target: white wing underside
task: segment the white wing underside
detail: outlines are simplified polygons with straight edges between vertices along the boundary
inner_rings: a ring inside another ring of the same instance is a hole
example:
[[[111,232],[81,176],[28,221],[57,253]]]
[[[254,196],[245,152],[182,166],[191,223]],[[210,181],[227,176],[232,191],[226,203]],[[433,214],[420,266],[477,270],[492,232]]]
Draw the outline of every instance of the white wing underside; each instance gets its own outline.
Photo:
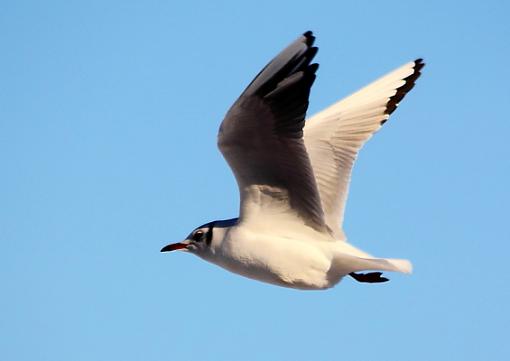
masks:
[[[312,166],[319,191],[326,224],[332,231],[336,239],[345,240],[342,226],[352,167],[359,151],[363,145],[384,123],[403,97],[413,86],[424,63],[419,59],[404,65],[355,93],[336,103],[315,115],[306,121],[304,129],[304,141]]]

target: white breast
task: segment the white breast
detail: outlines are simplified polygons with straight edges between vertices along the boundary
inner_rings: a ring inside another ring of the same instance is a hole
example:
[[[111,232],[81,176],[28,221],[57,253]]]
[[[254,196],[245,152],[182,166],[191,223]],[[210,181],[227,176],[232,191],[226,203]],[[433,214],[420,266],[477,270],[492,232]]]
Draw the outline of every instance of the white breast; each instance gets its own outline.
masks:
[[[230,228],[223,240],[217,247],[213,254],[203,258],[232,272],[257,280],[282,286],[303,289],[322,289],[332,287],[339,279],[333,280],[328,279],[328,272],[331,266],[333,256],[332,243],[324,240],[297,239],[279,236],[265,232],[261,232],[259,227],[256,232],[248,227],[242,225]]]

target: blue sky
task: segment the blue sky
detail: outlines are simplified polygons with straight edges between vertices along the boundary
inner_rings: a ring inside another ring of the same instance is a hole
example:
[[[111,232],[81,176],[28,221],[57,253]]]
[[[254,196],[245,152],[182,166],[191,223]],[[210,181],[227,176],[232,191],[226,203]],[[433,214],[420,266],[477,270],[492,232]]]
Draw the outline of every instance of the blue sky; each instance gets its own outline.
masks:
[[[342,2],[259,1],[255,2],[189,1],[89,1],[5,1],[0,4],[0,244],[0,359],[5,360],[369,360],[509,360],[510,293],[508,259],[510,248],[509,214],[510,152],[509,147],[510,7],[506,1]],[[286,44],[306,30],[314,30],[320,50],[316,59],[321,65],[311,97],[310,115],[405,62],[422,56],[427,63],[423,76],[386,125],[364,148],[355,167],[344,227],[352,243],[376,255],[409,258],[416,268],[412,276],[392,275],[389,283],[378,285],[358,284],[349,279],[329,291],[305,292],[275,287],[238,277],[187,254],[159,254],[162,245],[182,239],[194,227],[207,221],[238,215],[237,185],[216,147],[216,131],[227,109],[262,66]]]

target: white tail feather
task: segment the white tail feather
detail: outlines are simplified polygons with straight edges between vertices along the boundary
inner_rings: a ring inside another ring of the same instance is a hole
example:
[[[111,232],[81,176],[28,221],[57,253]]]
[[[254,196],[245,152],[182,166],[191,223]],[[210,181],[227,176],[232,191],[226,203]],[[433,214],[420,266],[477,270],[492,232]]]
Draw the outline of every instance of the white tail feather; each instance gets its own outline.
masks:
[[[368,258],[355,256],[343,253],[341,253],[336,255],[335,260],[335,267],[340,272],[346,274],[353,272],[372,270],[376,270],[397,272],[409,274],[412,272],[412,265],[409,260],[401,259]]]
[[[409,260],[403,259],[385,259],[394,266],[396,271],[399,272],[408,274],[412,273],[413,268],[412,264]]]

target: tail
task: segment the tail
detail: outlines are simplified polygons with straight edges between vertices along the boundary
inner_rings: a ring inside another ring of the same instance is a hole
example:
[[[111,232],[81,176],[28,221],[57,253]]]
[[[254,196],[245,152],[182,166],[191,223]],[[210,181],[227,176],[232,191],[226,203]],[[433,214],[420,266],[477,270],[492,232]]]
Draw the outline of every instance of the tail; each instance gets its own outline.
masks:
[[[400,272],[400,273],[411,274],[413,269],[412,263],[409,260],[405,259],[376,259],[381,261],[386,262],[390,265],[390,269],[387,270],[389,271]]]
[[[412,273],[412,264],[409,260],[403,259],[370,258],[366,257],[359,257],[343,253],[337,255],[334,262],[336,270],[344,274],[355,272],[373,270],[398,272],[408,274]]]

